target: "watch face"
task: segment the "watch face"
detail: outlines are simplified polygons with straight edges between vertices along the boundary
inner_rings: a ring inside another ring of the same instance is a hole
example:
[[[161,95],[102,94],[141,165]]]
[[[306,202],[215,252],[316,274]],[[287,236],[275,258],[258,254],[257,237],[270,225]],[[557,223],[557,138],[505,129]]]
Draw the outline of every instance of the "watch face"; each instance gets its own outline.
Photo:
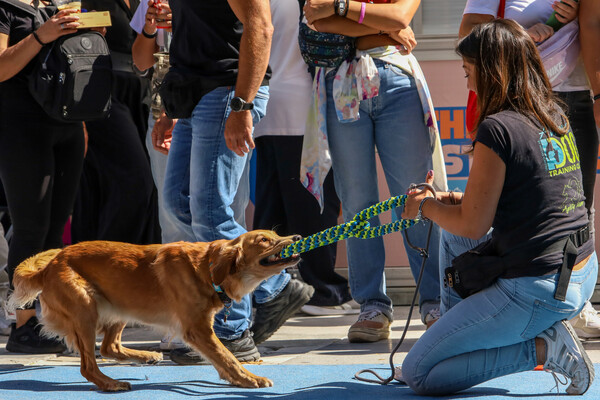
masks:
[[[230,105],[231,109],[234,111],[241,111],[243,108],[244,103],[242,99],[238,97],[235,97],[231,100]]]

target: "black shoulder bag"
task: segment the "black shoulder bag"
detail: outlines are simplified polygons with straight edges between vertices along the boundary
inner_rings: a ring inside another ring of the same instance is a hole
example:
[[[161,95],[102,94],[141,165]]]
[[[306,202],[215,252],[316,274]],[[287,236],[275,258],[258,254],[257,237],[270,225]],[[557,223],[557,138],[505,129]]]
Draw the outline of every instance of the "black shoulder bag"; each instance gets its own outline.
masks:
[[[105,38],[99,32],[82,30],[74,34],[62,36],[43,47],[36,57],[34,67],[29,77],[29,92],[50,117],[63,122],[86,121],[105,118],[108,114],[111,106],[112,64],[110,53]],[[32,16],[32,27],[34,31],[58,10],[55,6],[46,8],[43,13],[39,6],[39,0],[35,1],[32,7],[18,0],[0,0],[0,1],[22,9]]]

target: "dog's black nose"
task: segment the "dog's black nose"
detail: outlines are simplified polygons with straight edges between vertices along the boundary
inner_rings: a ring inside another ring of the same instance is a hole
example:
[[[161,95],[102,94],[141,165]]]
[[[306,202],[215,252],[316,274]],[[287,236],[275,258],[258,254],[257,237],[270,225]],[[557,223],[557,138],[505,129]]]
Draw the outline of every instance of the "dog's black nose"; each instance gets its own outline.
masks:
[[[295,241],[298,241],[302,239],[302,236],[300,235],[295,235],[291,238]]]

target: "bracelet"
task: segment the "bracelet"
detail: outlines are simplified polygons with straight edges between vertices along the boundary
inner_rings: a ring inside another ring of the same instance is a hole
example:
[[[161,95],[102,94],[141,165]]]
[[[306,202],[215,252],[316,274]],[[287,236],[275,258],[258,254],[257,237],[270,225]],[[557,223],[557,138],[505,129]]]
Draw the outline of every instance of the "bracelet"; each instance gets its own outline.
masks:
[[[449,194],[450,201],[452,205],[456,205],[458,204],[457,199],[455,196],[455,193],[463,193],[459,191],[461,190],[452,190],[454,191],[450,191]],[[461,200],[462,202],[462,197]]]
[[[47,43],[42,42],[38,35],[36,31],[33,31],[32,34],[34,38],[40,45],[45,46]]]
[[[158,32],[158,28],[153,34],[148,34],[145,30],[145,28],[143,28],[141,32],[144,37],[149,39],[153,39],[156,38]]]
[[[595,95],[593,96],[593,100],[594,102],[599,99],[600,99],[600,94]]]
[[[365,16],[366,10],[366,3],[362,2],[361,5],[360,15],[358,20],[358,24],[362,24]]]
[[[429,219],[423,216],[422,212],[422,208],[426,200],[434,198],[435,197],[429,196],[428,197],[424,197],[421,201],[418,208],[418,212],[415,218],[415,220],[417,220],[428,221]]]

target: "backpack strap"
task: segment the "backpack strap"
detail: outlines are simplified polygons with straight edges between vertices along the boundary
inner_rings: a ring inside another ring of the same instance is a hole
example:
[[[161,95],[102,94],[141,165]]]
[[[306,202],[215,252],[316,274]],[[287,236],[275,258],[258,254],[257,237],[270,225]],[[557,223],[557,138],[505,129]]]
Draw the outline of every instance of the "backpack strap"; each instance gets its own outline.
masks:
[[[33,27],[34,29],[45,22],[45,21],[39,9],[39,0],[34,0],[34,7],[23,2],[18,0],[0,0],[0,4],[7,4],[24,11],[33,17],[34,17],[33,22]]]
[[[299,7],[300,9],[300,13],[299,18],[300,22],[302,22],[303,16],[303,8],[305,4],[305,0],[298,0]]]
[[[0,4],[6,4],[11,5],[24,11],[33,16],[37,15],[37,6],[34,8],[27,4],[19,0],[0,0]]]

